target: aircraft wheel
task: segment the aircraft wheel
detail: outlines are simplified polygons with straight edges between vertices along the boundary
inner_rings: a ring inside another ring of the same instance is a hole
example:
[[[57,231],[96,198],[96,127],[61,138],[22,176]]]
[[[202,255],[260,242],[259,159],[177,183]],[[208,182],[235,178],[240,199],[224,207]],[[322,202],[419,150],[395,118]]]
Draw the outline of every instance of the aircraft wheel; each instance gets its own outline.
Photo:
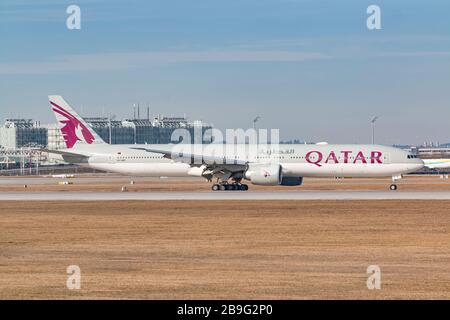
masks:
[[[397,185],[395,184],[391,184],[390,187],[391,192],[392,191],[396,191],[397,189]]]
[[[212,191],[219,191],[220,188],[218,184],[214,184],[212,187]]]
[[[246,191],[248,191],[249,188],[248,185],[244,184],[242,185],[241,186],[241,190]]]

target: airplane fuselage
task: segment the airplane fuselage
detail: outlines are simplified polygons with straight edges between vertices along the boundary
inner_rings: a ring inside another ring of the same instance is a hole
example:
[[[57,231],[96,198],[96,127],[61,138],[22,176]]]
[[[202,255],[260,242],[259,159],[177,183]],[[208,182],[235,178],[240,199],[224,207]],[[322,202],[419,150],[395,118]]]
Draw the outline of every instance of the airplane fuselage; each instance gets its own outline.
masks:
[[[131,175],[150,176],[160,176],[179,177],[200,175],[197,167],[201,166],[202,159],[195,159],[200,161],[196,168],[190,160],[180,162],[165,158],[162,154],[134,149],[138,147],[162,150],[188,149],[190,153],[200,154],[206,157],[210,155],[218,156],[224,159],[224,163],[232,164],[235,160],[248,162],[250,166],[276,163],[281,165],[283,175],[295,177],[381,177],[399,175],[415,171],[423,167],[423,161],[405,151],[392,147],[377,145],[330,145],[298,144],[294,145],[261,146],[257,145],[233,145],[229,147],[208,145],[187,145],[183,147],[179,145],[81,145],[77,148],[77,152],[86,157],[82,160],[64,157],[66,161],[79,163],[95,169]]]

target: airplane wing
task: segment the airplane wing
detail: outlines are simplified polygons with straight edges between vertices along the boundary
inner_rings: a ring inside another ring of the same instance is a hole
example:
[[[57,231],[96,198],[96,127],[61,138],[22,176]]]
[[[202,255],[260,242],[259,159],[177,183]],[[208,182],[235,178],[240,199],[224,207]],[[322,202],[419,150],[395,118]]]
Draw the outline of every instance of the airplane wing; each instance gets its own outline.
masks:
[[[139,147],[133,147],[130,149],[147,151],[147,152],[163,154],[164,157],[172,160],[190,164],[191,165],[218,165],[216,164],[237,165],[246,166],[248,163],[248,161],[237,159],[226,158],[221,156],[212,156],[199,154],[195,154],[188,152],[180,151],[180,152],[169,150],[158,149]]]
[[[175,161],[189,164],[192,167],[200,168],[199,176],[201,176],[210,181],[215,177],[223,181],[227,181],[230,177],[240,182],[248,168],[248,162],[243,160],[226,158],[221,156],[212,156],[199,154],[195,154],[188,152],[181,152],[158,149],[138,147],[132,147],[131,149],[147,151],[147,152],[163,154],[165,158]]]

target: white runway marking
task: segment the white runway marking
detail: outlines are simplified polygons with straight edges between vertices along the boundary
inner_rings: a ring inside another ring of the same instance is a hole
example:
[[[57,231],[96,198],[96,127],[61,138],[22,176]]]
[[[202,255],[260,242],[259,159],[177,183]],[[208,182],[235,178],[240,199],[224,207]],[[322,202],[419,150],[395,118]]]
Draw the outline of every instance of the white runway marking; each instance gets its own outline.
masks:
[[[273,200],[376,200],[450,200],[450,191],[429,192],[417,191],[399,191],[395,192],[387,191],[297,191],[269,192],[265,191],[245,192],[234,191],[216,192],[126,192],[4,192],[0,193],[0,201],[11,200],[17,200],[24,201],[28,200],[39,201],[99,201],[130,200]]]

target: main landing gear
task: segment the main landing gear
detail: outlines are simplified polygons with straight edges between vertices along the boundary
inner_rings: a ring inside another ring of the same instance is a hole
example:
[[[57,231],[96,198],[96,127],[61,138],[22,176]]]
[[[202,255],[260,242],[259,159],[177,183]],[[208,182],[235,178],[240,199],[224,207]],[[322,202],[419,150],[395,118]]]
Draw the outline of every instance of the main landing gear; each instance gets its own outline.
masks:
[[[391,184],[389,188],[390,188],[391,191],[396,191],[397,189],[397,185],[395,184]]]
[[[212,191],[246,191],[249,189],[247,184],[234,183],[232,184],[224,183],[222,184],[214,184],[212,187]]]

